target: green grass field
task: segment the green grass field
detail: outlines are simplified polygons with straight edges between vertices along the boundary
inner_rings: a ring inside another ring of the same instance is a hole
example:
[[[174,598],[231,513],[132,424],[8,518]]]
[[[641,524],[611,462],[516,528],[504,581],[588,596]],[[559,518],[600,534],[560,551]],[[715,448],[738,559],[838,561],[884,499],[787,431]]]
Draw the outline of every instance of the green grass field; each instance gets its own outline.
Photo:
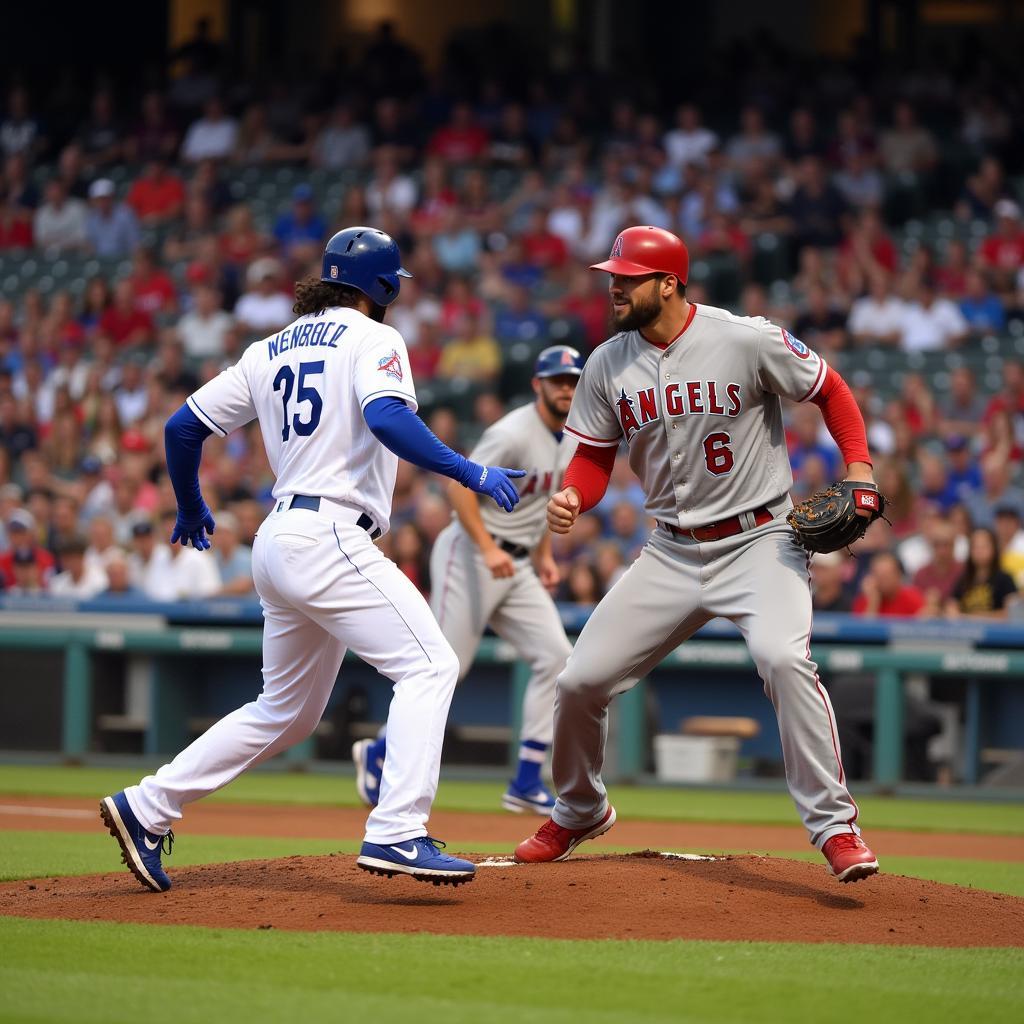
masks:
[[[0,1021],[136,1021],[159,1013],[177,1022],[329,1020],[387,1022],[419,1017],[454,1022],[664,1021],[727,1022],[819,1021],[830,1013],[859,1014],[875,1022],[1019,1020],[1024,999],[1024,951],[1017,949],[955,949],[720,942],[565,941],[413,935],[267,932],[0,918]],[[793,807],[785,795],[616,788],[616,807],[635,819],[794,824]],[[0,830],[0,880],[117,871],[119,854],[97,823],[96,833]],[[874,798],[862,802],[862,818],[872,827],[1024,835],[1024,806],[1000,804]],[[174,865],[356,850],[355,838],[302,840],[194,835],[181,838],[171,860]],[[351,781],[341,776],[261,772],[244,777],[217,799],[261,803],[352,804]],[[134,779],[122,770],[0,766],[0,795],[97,797]],[[1024,896],[1024,864],[890,856],[885,870]],[[448,782],[442,786],[439,806],[468,812],[494,809],[495,783]],[[473,845],[482,852],[507,852],[483,841]]]

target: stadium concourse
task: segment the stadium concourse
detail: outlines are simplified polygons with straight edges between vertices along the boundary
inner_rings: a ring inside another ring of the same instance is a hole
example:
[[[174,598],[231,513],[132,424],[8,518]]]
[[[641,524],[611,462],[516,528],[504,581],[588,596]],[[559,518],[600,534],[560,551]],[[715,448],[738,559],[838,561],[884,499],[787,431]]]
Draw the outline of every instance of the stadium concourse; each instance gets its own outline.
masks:
[[[824,558],[815,571],[818,607],[860,613],[1002,617],[1016,614],[1017,588],[1024,583],[1024,489],[1024,240],[1018,110],[1002,100],[984,72],[911,74],[865,79],[836,63],[820,92],[801,94],[799,62],[774,62],[772,91],[737,77],[713,104],[680,92],[652,102],[616,92],[593,71],[506,86],[464,70],[455,88],[426,83],[416,51],[391,37],[391,59],[406,70],[400,95],[386,95],[352,77],[337,91],[312,78],[294,89],[238,84],[222,92],[183,89],[180,81],[140,94],[97,85],[73,122],[54,96],[16,85],[6,94],[0,134],[0,582],[8,594],[132,595],[162,600],[251,593],[250,542],[268,503],[271,478],[255,426],[208,445],[203,484],[218,520],[216,557],[171,552],[166,541],[175,506],[163,465],[162,424],[187,393],[238,357],[244,345],[291,320],[291,283],[315,266],[324,238],[342,224],[376,224],[396,237],[413,276],[389,317],[408,342],[422,408],[437,435],[465,451],[486,426],[528,394],[532,360],[544,345],[567,342],[588,353],[606,337],[606,281],[585,270],[627,223],[652,223],[678,231],[694,254],[688,298],[774,319],[817,350],[849,380],[864,411],[891,524],[877,524],[852,560]],[[643,544],[648,527],[632,475],[621,456],[607,498],[554,552],[563,571],[558,599],[586,606],[598,600]],[[426,593],[429,549],[450,515],[437,480],[402,465],[387,550]],[[837,475],[838,459],[814,409],[791,407],[788,426],[798,499]]]

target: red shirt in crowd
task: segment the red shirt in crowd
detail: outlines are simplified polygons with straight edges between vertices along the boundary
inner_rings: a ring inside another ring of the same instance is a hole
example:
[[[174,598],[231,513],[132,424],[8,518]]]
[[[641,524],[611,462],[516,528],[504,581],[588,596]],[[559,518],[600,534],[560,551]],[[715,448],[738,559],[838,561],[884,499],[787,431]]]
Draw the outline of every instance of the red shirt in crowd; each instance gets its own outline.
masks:
[[[39,572],[40,579],[45,582],[53,574],[55,567],[55,560],[52,554],[44,548],[34,544],[33,549],[37,568]],[[4,589],[15,586],[16,581],[13,569],[14,561],[14,551],[12,549],[0,554],[0,578],[3,582]]]
[[[564,265],[569,255],[568,248],[564,240],[559,236],[550,232],[542,232],[535,234],[527,234],[522,237],[523,252],[527,262],[534,266],[543,267],[560,267]]]
[[[925,604],[924,595],[913,585],[904,585],[892,598],[883,598],[876,614],[880,616],[913,616],[918,614]],[[867,599],[865,595],[861,594],[854,599],[852,610],[854,614],[867,614]]]
[[[33,244],[33,233],[31,219],[17,216],[6,217],[0,217],[0,250],[30,248]]]
[[[129,345],[151,340],[154,332],[154,324],[149,314],[137,308],[126,314],[115,306],[111,306],[103,314],[99,323],[99,332],[109,337],[118,345]]]
[[[1024,264],[1024,232],[1020,232],[1011,238],[1001,235],[995,235],[985,239],[979,250],[982,261],[991,267],[1007,270],[1012,270]]]
[[[175,306],[177,295],[172,278],[165,272],[161,270],[156,270],[145,276],[133,275],[136,308],[148,315],[155,315],[165,308]]]
[[[429,154],[441,157],[451,163],[466,163],[481,158],[488,145],[488,135],[483,129],[475,125],[460,127],[450,125],[440,128],[431,138],[428,148]]]
[[[147,176],[137,179],[129,189],[126,200],[141,220],[175,216],[183,207],[186,196],[185,188],[181,180],[175,175],[166,174],[155,180]]]

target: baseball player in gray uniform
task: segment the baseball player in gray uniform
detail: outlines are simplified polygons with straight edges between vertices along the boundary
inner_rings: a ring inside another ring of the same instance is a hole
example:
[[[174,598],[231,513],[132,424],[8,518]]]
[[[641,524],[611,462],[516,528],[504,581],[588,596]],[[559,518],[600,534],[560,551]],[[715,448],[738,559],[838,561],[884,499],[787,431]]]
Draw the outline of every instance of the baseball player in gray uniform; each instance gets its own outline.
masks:
[[[621,332],[597,348],[585,367],[565,428],[581,442],[566,474],[566,486],[548,502],[550,529],[562,534],[604,494],[617,448],[623,440],[646,495],[646,512],[658,522],[639,557],[602,600],[586,624],[557,683],[552,770],[558,798],[550,820],[515,850],[518,861],[560,861],[582,841],[604,834],[616,821],[601,777],[610,699],[632,686],[708,620],[722,615],[740,629],[777,714],[789,788],[808,833],[838,879],[849,882],[877,872],[877,859],[859,836],[857,807],[847,788],[833,710],[808,650],[812,615],[807,556],[783,517],[792,480],[783,427],[781,398],[816,402],[847,463],[847,479],[873,480],[863,420],[844,380],[803,343],[761,317],[741,317],[685,299],[689,255],[681,239],[657,227],[631,227],[615,239],[610,259],[591,268],[609,273],[613,321]]]
[[[447,489],[454,511],[453,522],[438,536],[431,554],[432,610],[459,660],[461,680],[470,669],[486,625],[514,647],[518,655],[530,665],[531,673],[524,697],[518,767],[501,800],[505,810],[549,815],[555,802],[540,776],[552,738],[555,680],[572,650],[550,593],[559,582],[559,572],[550,552],[551,535],[546,528],[546,503],[560,486],[576,445],[576,439],[563,436],[563,428],[584,362],[579,352],[565,345],[546,348],[537,358],[532,382],[537,401],[510,412],[487,429],[472,452],[473,460],[513,460],[508,463],[532,468],[517,483],[520,500],[513,513],[496,515],[488,505],[454,487]],[[353,745],[359,797],[370,806],[375,805],[387,743],[383,735],[376,740],[362,740]]]

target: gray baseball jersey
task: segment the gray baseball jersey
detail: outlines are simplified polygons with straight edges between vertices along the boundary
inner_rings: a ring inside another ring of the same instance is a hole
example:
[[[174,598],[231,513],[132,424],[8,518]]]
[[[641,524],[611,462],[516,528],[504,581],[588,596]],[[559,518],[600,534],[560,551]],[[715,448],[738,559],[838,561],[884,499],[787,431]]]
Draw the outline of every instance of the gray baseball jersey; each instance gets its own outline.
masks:
[[[598,347],[585,366],[565,429],[589,445],[612,446],[626,440],[631,465],[646,493],[646,512],[655,519],[685,528],[695,528],[769,503],[789,491],[793,481],[784,436],[780,395],[804,402],[814,397],[825,379],[825,361],[784,330],[761,317],[740,317],[719,308],[692,304],[690,317],[680,336],[665,349],[654,345],[635,330],[618,335]]]
[[[459,658],[461,677],[469,671],[485,627],[489,624],[530,665],[531,673],[524,696],[521,739],[549,746],[551,741],[555,680],[571,650],[555,605],[525,556],[516,559],[513,576],[494,579],[480,551],[456,518],[437,538],[431,556],[432,608],[444,634]],[[495,514],[481,501],[480,512],[485,527],[495,537],[533,552],[546,531],[546,505],[551,494],[558,490],[577,443],[570,436],[556,436],[543,421],[534,402],[502,417],[485,431],[470,457],[488,464],[527,467],[527,475],[515,481],[522,498],[512,513]],[[527,750],[523,756],[533,758],[537,753]]]
[[[637,331],[620,334],[599,347],[586,363],[566,427],[588,444],[613,446],[626,439],[631,465],[643,484],[649,515],[680,530],[657,527],[638,558],[617,581],[588,620],[557,683],[552,772],[559,795],[552,817],[562,827],[583,830],[602,820],[608,799],[601,775],[611,698],[631,687],[707,621],[721,615],[740,629],[777,714],[789,788],[812,842],[820,848],[833,834],[856,832],[857,808],[846,786],[833,710],[808,650],[812,615],[806,555],[783,518],[792,480],[783,431],[780,395],[808,401],[820,390],[827,369],[823,361],[798,340],[762,318],[744,318],[704,305],[695,308],[681,334],[664,350],[646,341]],[[729,528],[719,539],[700,541],[684,531],[725,521]],[[766,505],[771,517],[743,515]]]
[[[527,475],[514,481],[520,494],[520,502],[510,514],[489,503],[480,502],[480,513],[487,530],[494,536],[532,550],[540,541],[546,529],[546,504],[551,495],[560,488],[563,476],[576,447],[575,438],[555,435],[541,419],[536,403],[532,402],[505,415],[486,430],[470,455],[471,459],[484,465],[501,465],[527,468]]]

